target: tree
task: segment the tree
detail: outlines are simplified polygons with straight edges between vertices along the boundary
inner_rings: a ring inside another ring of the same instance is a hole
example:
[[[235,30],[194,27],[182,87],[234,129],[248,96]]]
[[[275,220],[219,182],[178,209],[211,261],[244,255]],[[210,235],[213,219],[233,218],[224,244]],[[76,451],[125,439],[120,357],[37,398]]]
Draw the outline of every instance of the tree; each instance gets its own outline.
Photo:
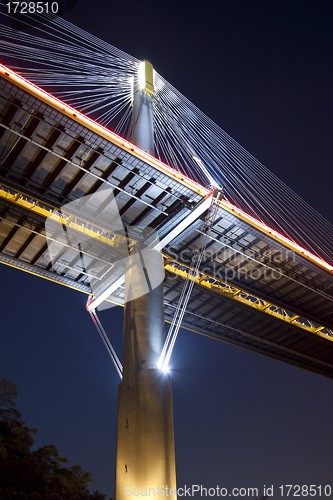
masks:
[[[0,383],[0,498],[8,500],[40,500],[104,500],[106,496],[98,492],[90,494],[87,485],[93,483],[90,472],[84,472],[80,465],[70,466],[63,466],[68,463],[66,458],[60,456],[54,445],[47,445],[31,452],[34,441],[32,435],[37,432],[34,428],[29,429],[21,419],[21,414],[16,408],[15,400],[18,394],[18,390],[14,382],[2,379]]]

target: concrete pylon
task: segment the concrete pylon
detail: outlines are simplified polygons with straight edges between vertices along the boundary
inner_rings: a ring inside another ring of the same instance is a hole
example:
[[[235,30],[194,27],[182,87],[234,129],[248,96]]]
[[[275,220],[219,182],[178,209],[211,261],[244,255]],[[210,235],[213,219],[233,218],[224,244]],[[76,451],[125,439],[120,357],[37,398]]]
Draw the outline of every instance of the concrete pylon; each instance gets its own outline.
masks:
[[[133,82],[133,99],[132,104],[133,108],[132,113],[132,142],[139,147],[150,154],[154,155],[154,135],[153,112],[152,96],[154,93],[154,85],[153,66],[147,61],[143,61],[139,65],[137,74]]]
[[[118,414],[115,500],[122,500],[131,496],[137,498],[141,496],[170,496],[176,500],[176,480],[171,383],[170,376],[156,367],[161,353],[165,337],[163,289],[162,284],[151,291],[147,270],[143,269],[146,277],[150,292],[128,302],[132,288],[136,290],[142,288],[142,272],[136,273],[133,264],[136,252],[140,252],[140,245],[136,245],[132,248],[126,272],[125,291],[123,366],[123,379],[119,386],[118,397]],[[154,155],[152,95],[154,91],[152,64],[145,60],[140,66],[138,74],[134,81],[133,104],[133,143]],[[156,266],[163,266],[162,257],[155,252]]]

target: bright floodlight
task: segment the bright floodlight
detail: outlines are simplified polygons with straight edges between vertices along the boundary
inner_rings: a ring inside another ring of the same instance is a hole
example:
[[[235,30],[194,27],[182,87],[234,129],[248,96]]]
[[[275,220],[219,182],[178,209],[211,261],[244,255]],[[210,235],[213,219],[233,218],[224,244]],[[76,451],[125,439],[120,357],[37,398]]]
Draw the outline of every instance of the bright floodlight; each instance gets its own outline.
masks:
[[[162,351],[162,353],[159,360],[157,364],[158,369],[162,370],[164,373],[168,373],[169,372],[169,368],[165,359],[165,357]]]
[[[145,60],[138,64],[137,80],[138,89],[150,95],[154,94],[155,90],[154,89],[154,70],[152,65],[149,61]]]
[[[146,80],[145,75],[145,61],[141,61],[138,68],[138,81],[140,90],[143,90],[145,87]]]

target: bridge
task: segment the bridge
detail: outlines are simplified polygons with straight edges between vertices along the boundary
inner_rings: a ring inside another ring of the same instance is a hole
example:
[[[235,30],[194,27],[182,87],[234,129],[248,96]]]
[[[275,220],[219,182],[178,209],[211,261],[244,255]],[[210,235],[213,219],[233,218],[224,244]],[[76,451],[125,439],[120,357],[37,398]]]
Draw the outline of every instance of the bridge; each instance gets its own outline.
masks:
[[[186,279],[194,285],[182,319],[183,327],[301,367],[332,378],[332,362],[333,318],[331,310],[333,266],[322,258],[216,193],[129,142],[27,81],[8,68],[1,66],[1,136],[2,164],[0,172],[1,236],[1,262],[86,293],[111,303],[124,304],[124,268],[119,262],[118,246],[124,237],[106,225],[96,223],[88,210],[73,214],[65,207],[76,201],[111,188],[124,226],[148,225],[157,232],[161,243],[166,277],[164,283],[164,314],[167,321],[172,322]],[[93,243],[92,248],[73,248],[59,231],[63,226],[78,234],[84,233]],[[45,232],[45,220],[60,211],[58,226],[51,235]],[[192,273],[192,256],[203,249],[201,263],[196,274]],[[214,206],[215,214],[208,232],[204,229],[209,206]],[[48,251],[47,235],[56,250],[52,257]],[[99,212],[101,222],[106,219],[106,202]],[[122,474],[130,474],[130,467],[126,462]]]
[[[128,224],[134,225],[149,217],[150,226],[157,229],[161,236],[167,235],[176,226],[179,232],[164,249],[164,265],[167,275],[165,286],[166,319],[172,320],[174,306],[180,294],[182,279],[187,276],[191,257],[200,238],[203,215],[186,227],[180,225],[209,191],[91,121],[90,128],[81,124],[81,115],[70,118],[60,111],[61,104],[44,93],[44,99],[49,101],[47,111],[44,103],[31,93],[34,89],[12,72],[2,68],[2,102],[1,145],[4,149],[5,160],[2,165],[0,193],[3,215],[2,226],[1,261],[89,294],[97,276],[90,285],[91,276],[81,268],[79,255],[73,256],[72,251],[59,243],[58,255],[51,262],[48,256],[44,225],[46,219],[58,206],[78,197],[92,194],[106,184],[114,189],[121,216],[125,216]],[[222,200],[219,204],[216,220],[205,251],[204,271],[197,275],[192,299],[185,314],[184,326],[214,337],[221,335],[224,339],[331,376],[331,368],[326,357],[331,345],[333,322],[331,303],[332,266],[248,215],[230,203]],[[123,285],[108,294],[107,300],[123,305]],[[89,228],[89,221],[77,218],[70,223]],[[91,236],[98,239],[104,228],[90,228]],[[25,108],[33,96],[34,114]],[[322,346],[321,353],[310,361],[311,354]],[[24,130],[19,132],[16,123],[27,123]],[[86,158],[82,166],[79,161],[84,150]],[[103,243],[109,245],[112,252],[112,240]],[[105,272],[106,264],[101,269],[101,274]],[[15,84],[21,84],[21,93]],[[258,332],[257,317],[261,326]],[[68,115],[73,114],[68,106]],[[274,330],[268,325],[275,324]]]

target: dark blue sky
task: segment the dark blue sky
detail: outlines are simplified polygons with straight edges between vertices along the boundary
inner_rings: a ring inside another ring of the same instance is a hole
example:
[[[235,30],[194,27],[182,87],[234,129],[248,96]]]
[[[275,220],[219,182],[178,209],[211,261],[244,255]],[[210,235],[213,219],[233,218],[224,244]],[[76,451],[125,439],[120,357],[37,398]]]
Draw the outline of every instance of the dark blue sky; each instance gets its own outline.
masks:
[[[149,59],[164,77],[332,223],[333,107],[333,22],[333,3],[329,1],[258,1],[254,0],[182,1],[81,0],[66,18],[135,57]],[[183,330],[178,337],[172,359],[172,368],[177,476],[178,485],[201,484],[208,487],[259,487],[274,484],[274,498],[279,498],[278,487],[283,484],[333,485],[332,460],[333,437],[332,422],[333,406],[333,381],[305,371]],[[86,295],[1,265],[2,345],[0,352],[0,377],[15,381],[20,390],[18,406],[28,425],[37,428],[36,445],[55,443],[60,454],[91,472],[99,490],[113,496],[118,377],[85,309]],[[122,309],[116,308],[101,313],[100,317],[117,350],[121,351]]]

